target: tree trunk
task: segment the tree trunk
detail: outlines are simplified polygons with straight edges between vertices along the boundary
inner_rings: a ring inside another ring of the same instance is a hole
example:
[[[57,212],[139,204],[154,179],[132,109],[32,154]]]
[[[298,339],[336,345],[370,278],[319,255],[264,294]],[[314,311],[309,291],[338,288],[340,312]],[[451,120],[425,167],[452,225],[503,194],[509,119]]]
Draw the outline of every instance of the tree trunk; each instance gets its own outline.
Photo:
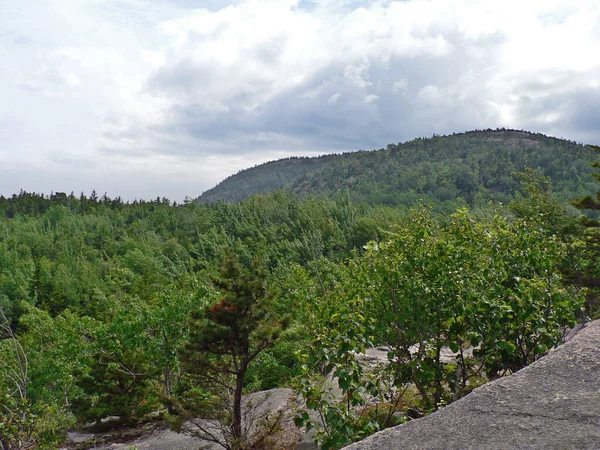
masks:
[[[241,444],[242,438],[242,401],[243,385],[246,369],[244,364],[237,373],[236,378],[236,384],[234,398],[233,409],[232,432],[234,445],[236,448]]]

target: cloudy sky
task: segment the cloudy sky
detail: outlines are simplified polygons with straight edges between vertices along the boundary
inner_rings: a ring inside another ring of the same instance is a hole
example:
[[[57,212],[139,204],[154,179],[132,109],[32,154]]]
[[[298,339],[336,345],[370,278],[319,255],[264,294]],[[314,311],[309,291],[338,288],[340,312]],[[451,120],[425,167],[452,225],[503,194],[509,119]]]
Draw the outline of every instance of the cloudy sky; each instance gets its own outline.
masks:
[[[292,155],[308,155],[384,147],[388,143],[479,128],[508,127],[531,130],[586,143],[600,143],[600,2],[596,0],[414,0],[398,1],[320,0],[0,0],[0,194],[9,195],[22,189],[39,192],[64,191],[105,193],[130,199],[163,196],[179,201],[187,196],[194,197],[232,173],[261,162]]]

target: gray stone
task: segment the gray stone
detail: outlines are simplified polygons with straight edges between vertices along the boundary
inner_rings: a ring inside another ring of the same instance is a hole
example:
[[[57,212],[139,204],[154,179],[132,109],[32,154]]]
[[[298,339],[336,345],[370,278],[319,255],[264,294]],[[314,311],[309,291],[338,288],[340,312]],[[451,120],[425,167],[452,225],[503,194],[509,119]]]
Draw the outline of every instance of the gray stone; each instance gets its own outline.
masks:
[[[207,450],[213,450],[222,449],[222,447],[216,444],[207,442],[197,438],[168,430],[163,430],[153,435],[146,436],[136,441],[125,444],[116,444],[106,447],[106,450],[127,450],[131,449],[142,450],[196,450],[200,449]]]
[[[223,449],[220,445],[203,440],[193,435],[194,424],[188,421],[183,428],[187,432],[177,433],[166,428],[140,427],[127,430],[120,430],[116,432],[94,433],[86,430],[69,432],[67,438],[64,449],[126,450],[134,448],[138,450],[212,450]],[[260,422],[277,419],[277,424],[263,442],[267,448],[282,450],[298,448],[299,441],[301,448],[310,449],[316,448],[310,441],[309,437],[303,437],[300,431],[293,423],[295,404],[295,397],[291,389],[273,389],[273,390],[257,392],[244,397],[244,415],[246,419],[247,431],[251,436],[257,432],[255,425]]]
[[[600,320],[588,324],[566,343],[531,365],[512,375],[489,383],[475,390],[470,394],[433,414],[381,432],[345,448],[355,450],[437,449],[600,449]]]

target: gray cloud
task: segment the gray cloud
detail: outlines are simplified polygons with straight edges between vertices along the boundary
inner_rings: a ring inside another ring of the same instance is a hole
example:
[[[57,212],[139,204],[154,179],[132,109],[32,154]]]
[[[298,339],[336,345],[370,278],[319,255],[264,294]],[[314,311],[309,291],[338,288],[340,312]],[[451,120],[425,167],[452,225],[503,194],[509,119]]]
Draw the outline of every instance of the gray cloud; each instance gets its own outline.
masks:
[[[480,117],[485,97],[485,70],[494,63],[502,37],[496,34],[474,44],[486,48],[486,53],[474,55],[472,51],[473,43],[451,30],[448,39],[454,50],[451,55],[412,57],[394,57],[387,61],[367,60],[361,73],[365,79],[359,82],[350,75],[344,63],[333,61],[299,84],[284,90],[252,110],[242,107],[252,101],[252,93],[243,93],[228,99],[217,109],[193,103],[188,105],[174,105],[170,111],[171,120],[161,128],[164,133],[185,133],[195,138],[234,142],[230,151],[259,152],[272,147],[285,148],[292,152],[310,149],[325,151],[343,151],[381,147],[390,142],[431,134],[431,124],[436,123],[438,133],[458,131],[481,126],[487,120]],[[175,65],[158,71],[149,82],[151,91],[191,97],[219,78],[206,67],[199,68],[189,61],[180,61]],[[439,93],[439,97],[426,97],[427,92]],[[265,87],[252,85],[252,90],[261,91]],[[264,135],[270,133],[275,137],[265,140]],[[489,120],[490,126],[498,124],[493,120]],[[466,94],[456,89],[469,89]],[[214,148],[215,152],[222,152],[223,148]],[[469,77],[473,78],[477,85],[473,85]],[[211,148],[204,148],[204,152],[211,152]],[[256,140],[254,134],[263,136]],[[396,88],[400,80],[401,89]]]
[[[530,98],[525,98],[520,102],[524,128],[545,129],[554,135],[571,140],[576,140],[580,142],[598,142],[598,130],[600,130],[600,89],[590,89],[582,90],[577,88],[572,91],[555,93],[544,98],[535,100]]]

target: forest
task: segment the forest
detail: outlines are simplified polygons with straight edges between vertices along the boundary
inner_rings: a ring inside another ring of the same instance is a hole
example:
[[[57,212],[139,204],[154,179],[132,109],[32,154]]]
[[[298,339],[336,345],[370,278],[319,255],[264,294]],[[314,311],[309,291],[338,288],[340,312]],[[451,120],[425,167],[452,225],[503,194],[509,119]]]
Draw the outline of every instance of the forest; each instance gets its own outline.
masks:
[[[588,161],[594,158],[594,152],[581,144],[536,133],[506,129],[488,129],[450,135],[416,139],[404,143],[390,144],[379,150],[351,152],[308,158],[290,158],[266,163],[240,172],[226,179],[215,187],[205,192],[198,198],[198,202],[213,203],[220,200],[237,201],[254,194],[264,194],[278,189],[301,196],[308,195],[335,196],[341,190],[348,189],[353,202],[393,206],[401,205],[410,206],[423,199],[437,211],[451,212],[461,207],[480,207],[491,201],[508,203],[519,186],[512,173],[524,171],[527,166],[547,176],[552,183],[555,195],[564,202],[584,196],[595,189]]]
[[[56,448],[69,429],[111,417],[129,425],[152,417],[178,429],[189,417],[207,417],[221,425],[220,436],[201,428],[196,432],[230,450],[269,448],[243,431],[240,404],[242,394],[291,386],[306,403],[296,416],[297,425],[316,429],[315,441],[322,449],[337,449],[382,429],[436,411],[489,380],[518,371],[561,343],[568,326],[599,316],[600,245],[597,216],[600,194],[589,195],[597,185],[592,177],[579,185],[571,181],[558,182],[537,167],[508,174],[507,190],[500,201],[475,201],[476,190],[464,188],[464,202],[442,203],[416,189],[414,201],[378,201],[355,195],[350,172],[346,188],[332,187],[327,195],[278,190],[231,202],[173,204],[167,199],[129,202],[96,195],[22,193],[0,198],[0,439],[1,449]],[[387,348],[388,362],[375,370],[360,363],[358,356],[373,347]],[[431,165],[440,189],[443,173],[454,173],[454,169]],[[388,154],[406,151],[404,158],[424,159],[397,145]],[[492,173],[504,171],[490,160],[485,169]],[[554,163],[557,171],[580,170]],[[578,151],[589,156],[594,149],[581,147]],[[592,170],[600,165],[591,156]]]

